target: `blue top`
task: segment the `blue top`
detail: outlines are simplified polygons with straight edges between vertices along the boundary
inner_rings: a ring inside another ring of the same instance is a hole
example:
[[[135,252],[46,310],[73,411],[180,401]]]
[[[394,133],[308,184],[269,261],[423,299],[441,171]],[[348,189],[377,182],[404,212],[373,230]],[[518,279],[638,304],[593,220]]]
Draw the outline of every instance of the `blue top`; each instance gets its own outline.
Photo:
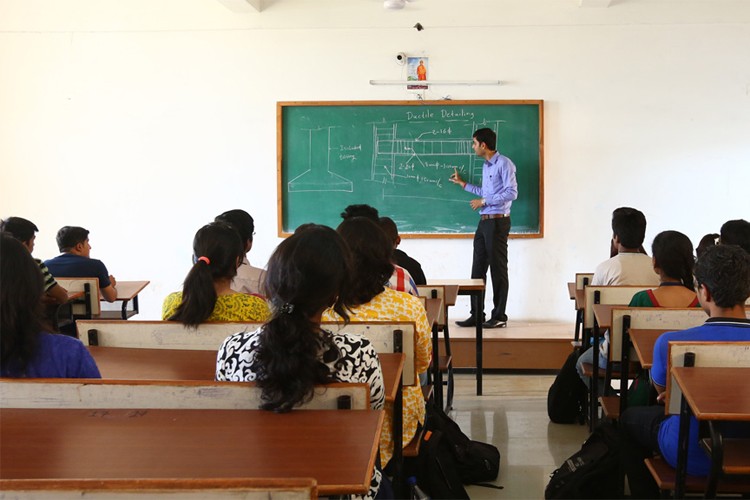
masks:
[[[510,159],[496,152],[491,159],[484,162],[482,172],[482,183],[481,187],[466,183],[464,190],[485,199],[485,204],[480,211],[480,215],[501,214],[510,215],[511,204],[513,200],[517,199],[518,191],[516,176],[516,167]]]
[[[668,342],[673,341],[750,341],[750,320],[717,318],[709,318],[704,325],[686,330],[673,332],[667,332],[659,336],[654,346],[653,364],[651,370],[651,379],[660,386],[666,386],[667,370]],[[679,430],[679,415],[670,415],[660,424],[658,440],[661,452],[667,462],[675,468],[677,464],[677,457]],[[689,475],[704,476],[708,474],[710,469],[710,458],[700,447],[698,437],[698,424],[696,418],[691,416],[689,439],[687,471]]]
[[[98,277],[100,289],[110,286],[109,274],[104,264],[99,260],[73,254],[69,253],[64,253],[54,258],[44,262],[51,274],[55,277],[65,277],[69,278],[80,277]]]
[[[25,370],[20,370],[16,366],[4,364],[0,372],[1,377],[26,378],[101,378],[97,365],[85,346],[77,339],[59,334],[39,333],[37,351],[34,357],[27,365]]]

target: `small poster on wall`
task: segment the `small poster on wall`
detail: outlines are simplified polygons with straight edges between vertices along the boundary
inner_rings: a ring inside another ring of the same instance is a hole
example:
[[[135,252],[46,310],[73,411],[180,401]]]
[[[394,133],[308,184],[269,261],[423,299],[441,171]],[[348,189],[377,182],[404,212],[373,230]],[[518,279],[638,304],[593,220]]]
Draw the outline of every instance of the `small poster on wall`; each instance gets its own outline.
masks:
[[[429,57],[413,57],[409,56],[407,59],[407,81],[427,81],[428,77]],[[429,87],[426,85],[407,85],[407,89],[415,91],[425,90]]]

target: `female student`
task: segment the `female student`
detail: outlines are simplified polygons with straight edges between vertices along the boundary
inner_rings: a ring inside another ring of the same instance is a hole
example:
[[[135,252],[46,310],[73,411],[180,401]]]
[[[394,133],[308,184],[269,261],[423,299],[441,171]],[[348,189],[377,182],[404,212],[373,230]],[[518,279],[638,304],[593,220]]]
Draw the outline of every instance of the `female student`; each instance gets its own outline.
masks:
[[[4,233],[0,237],[0,318],[0,377],[58,378],[101,378],[100,373],[92,357],[79,340],[64,335],[45,333],[41,325],[41,299],[43,292],[43,275],[28,251],[21,242]]]
[[[678,308],[699,306],[697,295],[694,290],[693,279],[694,256],[690,239],[682,233],[670,230],[659,233],[654,239],[652,245],[652,258],[654,271],[660,278],[659,288],[641,291],[635,294],[629,303],[629,307],[667,307]]]
[[[352,288],[346,300],[347,307],[351,312],[351,322],[374,320],[397,321],[413,321],[416,325],[417,340],[416,353],[416,372],[422,376],[430,365],[431,347],[430,328],[424,307],[418,298],[403,292],[395,291],[385,285],[393,272],[393,265],[391,261],[392,243],[376,223],[362,216],[343,220],[336,230],[347,243],[352,252],[353,259],[352,280]],[[403,387],[403,442],[405,447],[416,434],[419,425],[424,423],[425,404],[421,389],[418,385]],[[381,462],[385,467],[393,454],[392,417],[393,405],[387,404],[386,410],[387,415],[383,425],[380,444]],[[323,316],[324,321],[340,321],[346,318],[334,309],[328,309]]]
[[[262,390],[262,409],[278,412],[287,412],[313,397],[314,385],[335,382],[351,382],[368,383],[370,387],[370,404],[373,409],[382,409],[384,404],[384,391],[382,373],[376,351],[366,338],[343,333],[332,333],[320,327],[322,312],[330,306],[345,320],[349,318],[342,299],[347,290],[351,267],[348,249],[339,235],[329,227],[312,225],[286,239],[279,245],[269,261],[265,286],[273,311],[272,318],[261,328],[252,332],[241,332],[227,338],[219,349],[217,357],[216,379],[220,381],[256,381]],[[381,473],[375,470],[368,499],[377,494],[381,480]]]
[[[162,319],[179,321],[187,326],[196,327],[201,323],[208,321],[237,321],[264,322],[270,315],[267,303],[260,297],[236,292],[231,289],[231,283],[244,256],[244,249],[238,233],[226,223],[214,222],[202,227],[196,234],[193,241],[193,266],[185,279],[182,292],[175,292],[167,296],[163,304]]]

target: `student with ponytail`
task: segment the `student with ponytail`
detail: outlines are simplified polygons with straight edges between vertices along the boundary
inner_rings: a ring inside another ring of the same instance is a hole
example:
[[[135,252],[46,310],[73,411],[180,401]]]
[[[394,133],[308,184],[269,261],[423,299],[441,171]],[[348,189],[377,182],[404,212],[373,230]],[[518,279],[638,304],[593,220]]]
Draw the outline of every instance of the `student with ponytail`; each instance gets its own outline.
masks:
[[[193,241],[193,266],[184,280],[183,292],[175,292],[167,296],[163,303],[162,318],[166,320],[179,321],[189,327],[196,327],[203,322],[212,321],[237,321],[264,322],[269,316],[268,306],[262,298],[232,291],[231,284],[244,255],[244,248],[237,232],[227,223],[215,222],[202,227],[196,234]]]
[[[373,409],[381,409],[384,405],[384,390],[380,364],[375,349],[366,338],[344,333],[332,333],[322,329],[320,324],[323,311],[330,307],[347,320],[348,316],[343,300],[348,292],[351,269],[349,251],[341,237],[333,229],[323,226],[311,225],[289,237],[278,246],[268,264],[265,288],[272,306],[272,317],[264,326],[253,332],[241,332],[227,338],[219,349],[217,357],[216,381],[256,381],[262,390],[262,409],[277,412],[286,412],[313,398],[314,385],[335,382],[351,382],[368,383],[370,387],[370,404]],[[374,498],[380,487],[381,473],[375,470],[368,498]]]
[[[693,278],[694,257],[691,240],[685,235],[677,231],[670,230],[659,233],[654,239],[652,246],[652,258],[654,271],[660,276],[660,284],[658,288],[639,292],[634,295],[629,306],[634,307],[698,307],[699,303],[694,289]]]

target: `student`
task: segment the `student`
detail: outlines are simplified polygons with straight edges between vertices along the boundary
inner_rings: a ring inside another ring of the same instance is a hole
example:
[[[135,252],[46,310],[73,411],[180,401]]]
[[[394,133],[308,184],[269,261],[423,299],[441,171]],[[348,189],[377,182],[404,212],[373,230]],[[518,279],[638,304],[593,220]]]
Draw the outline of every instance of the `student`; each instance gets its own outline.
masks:
[[[716,245],[720,237],[720,235],[716,233],[709,233],[702,237],[696,249],[696,256],[699,258],[706,249]]]
[[[664,333],[658,338],[654,348],[651,379],[660,395],[658,400],[663,401],[666,384],[668,360],[668,342],[676,341],[750,341],[750,322],[746,318],[744,303],[750,295],[750,254],[733,245],[720,245],[706,249],[695,265],[695,288],[701,305],[709,317],[704,325],[682,331]],[[666,415],[662,405],[644,407],[630,407],[622,415],[619,422],[623,433],[622,448],[622,458],[633,498],[658,498],[658,488],[644,464],[643,459],[659,452],[670,465],[676,467],[679,420],[679,415]],[[698,438],[698,426],[695,418],[691,417],[687,471],[689,475],[703,476],[709,474],[710,458],[701,448]],[[733,436],[737,428],[726,428],[725,438]]]
[[[677,231],[663,231],[656,236],[652,244],[652,254],[653,268],[660,279],[659,289],[645,290],[635,294],[629,304],[630,307],[666,307],[679,308],[700,306],[693,285],[693,275],[694,259],[692,251],[692,244],[687,236]]]
[[[348,317],[343,298],[348,288],[351,265],[348,250],[340,236],[330,228],[323,226],[310,226],[286,239],[279,245],[269,261],[266,287],[273,309],[273,316],[264,326],[253,332],[241,332],[227,338],[219,349],[217,357],[216,381],[256,381],[262,390],[262,409],[279,412],[289,411],[313,397],[314,385],[335,382],[351,382],[368,383],[370,387],[370,404],[373,409],[382,409],[384,405],[384,389],[381,369],[377,353],[369,341],[361,336],[327,331],[321,328],[321,314],[330,306],[346,321]],[[381,479],[381,471],[375,470],[368,498],[373,498],[378,491]]]
[[[51,334],[43,331],[41,323],[41,297],[43,293],[43,279],[38,267],[25,246],[19,241],[4,233],[0,237],[0,331],[0,376],[20,378],[100,378],[100,373],[93,359],[85,347],[79,340],[63,335]]]
[[[246,211],[239,209],[235,209],[223,213],[215,218],[215,222],[223,222],[232,226],[238,233],[244,245],[244,253],[242,261],[235,277],[232,282],[231,288],[238,292],[264,296],[261,287],[265,277],[265,271],[260,268],[253,267],[249,262],[247,255],[251,249],[253,244],[253,237],[255,233],[254,220]]]
[[[0,222],[0,232],[10,234],[22,243],[26,247],[30,254],[33,253],[36,237],[35,233],[39,231],[37,227],[32,221],[19,217],[10,217]],[[34,259],[39,268],[44,280],[44,294],[42,298],[43,303],[62,304],[68,301],[68,297],[67,290],[58,284],[44,263],[38,259]]]
[[[731,220],[722,225],[720,232],[720,243],[740,246],[746,252],[750,253],[750,222],[742,219],[735,220]]]
[[[101,295],[107,302],[113,302],[117,299],[116,281],[114,277],[108,273],[106,266],[99,260],[90,258],[90,252],[92,248],[89,242],[89,231],[81,227],[71,226],[64,226],[58,231],[56,241],[61,255],[44,262],[54,277],[98,277]]]
[[[416,285],[426,285],[426,279],[420,263],[398,248],[401,241],[396,224],[390,217],[380,217],[379,220],[380,227],[393,242],[393,256],[395,264],[407,270],[413,279]]]
[[[165,298],[162,310],[162,319],[178,321],[189,327],[196,327],[205,321],[235,321],[264,322],[270,315],[268,306],[263,298],[233,291],[230,286],[244,255],[244,248],[239,236],[232,226],[221,222],[214,222],[202,227],[196,234],[193,241],[193,266],[187,275],[183,284],[183,292],[173,292]]]
[[[416,371],[418,375],[424,374],[430,365],[431,347],[430,327],[422,302],[416,297],[388,288],[385,284],[392,272],[391,254],[393,246],[385,234],[373,220],[362,217],[346,218],[338,227],[337,231],[352,251],[353,267],[351,273],[352,286],[345,298],[346,305],[351,313],[350,318],[351,322],[376,321],[413,321],[416,325],[417,342],[416,349]],[[416,385],[403,388],[403,445],[407,445],[416,434],[419,425],[424,423],[425,403],[420,386]],[[393,406],[386,403],[387,415],[383,425],[380,443],[381,463],[386,466],[393,453],[392,420]],[[330,308],[323,313],[323,321],[341,321],[346,318],[336,310]]]
[[[652,259],[647,255],[639,251],[645,238],[646,222],[644,214],[638,210],[628,207],[622,207],[614,210],[612,217],[613,244],[617,251],[616,255],[598,265],[593,276],[591,284],[595,286],[606,285],[651,285],[655,286],[659,284],[659,277],[654,271]],[[593,363],[594,347],[590,347],[580,356],[577,362],[576,367],[581,378],[588,387],[590,383],[590,377],[584,376],[583,363]],[[599,348],[599,366],[606,366],[609,336],[607,331]]]
[[[406,292],[415,296],[419,296],[416,283],[408,270],[398,264],[394,264],[392,274],[386,285],[397,291]],[[341,217],[345,220],[356,217],[363,217],[373,221],[380,228],[380,220],[378,210],[366,204],[348,205],[345,210],[341,213]]]

